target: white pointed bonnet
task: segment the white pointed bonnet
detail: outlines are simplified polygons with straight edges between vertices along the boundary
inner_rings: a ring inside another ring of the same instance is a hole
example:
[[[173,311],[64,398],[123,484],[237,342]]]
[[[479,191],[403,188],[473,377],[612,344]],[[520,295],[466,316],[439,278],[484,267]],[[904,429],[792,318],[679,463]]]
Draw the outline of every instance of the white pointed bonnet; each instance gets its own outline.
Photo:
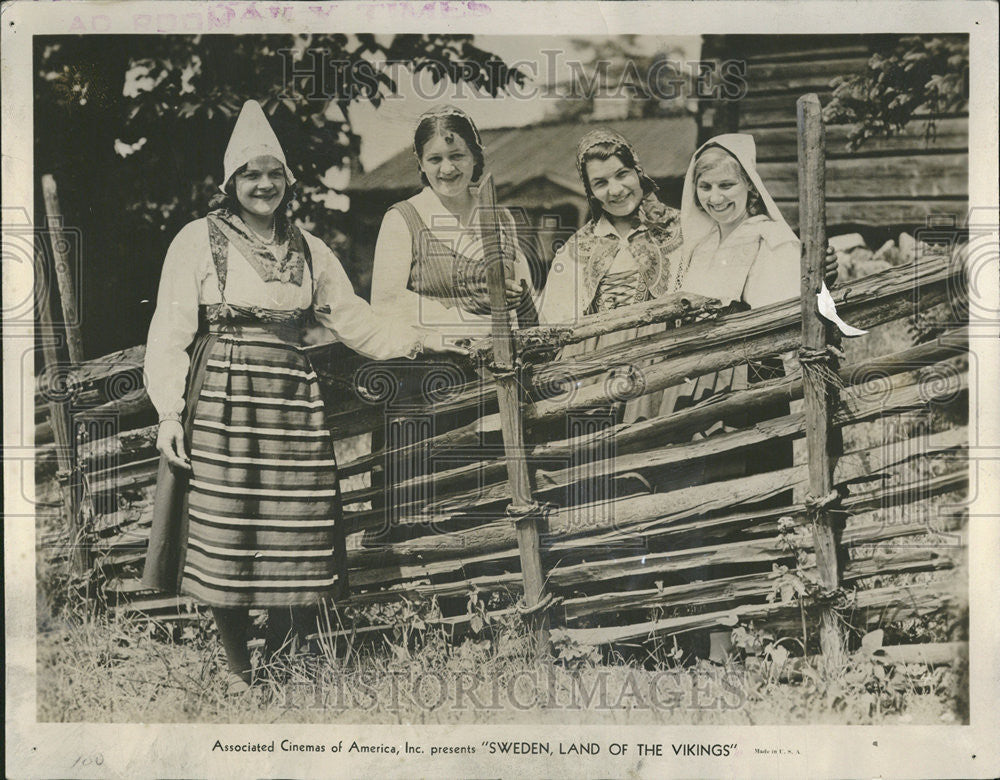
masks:
[[[289,168],[279,141],[266,117],[260,104],[254,100],[246,100],[238,117],[224,155],[224,177],[220,189],[224,191],[225,186],[237,170],[254,158],[265,155],[271,155],[283,164],[287,186],[292,186],[296,181]]]
[[[707,148],[718,146],[731,154],[741,166],[757,191],[768,216],[776,223],[774,228],[768,232],[768,238],[777,243],[798,239],[782,216],[775,202],[765,187],[756,167],[756,148],[753,136],[748,134],[733,133],[715,136],[702,144],[692,157],[686,174],[682,196],[681,211],[681,221],[685,247],[691,252],[715,227],[715,221],[697,206],[694,173],[697,160]]]

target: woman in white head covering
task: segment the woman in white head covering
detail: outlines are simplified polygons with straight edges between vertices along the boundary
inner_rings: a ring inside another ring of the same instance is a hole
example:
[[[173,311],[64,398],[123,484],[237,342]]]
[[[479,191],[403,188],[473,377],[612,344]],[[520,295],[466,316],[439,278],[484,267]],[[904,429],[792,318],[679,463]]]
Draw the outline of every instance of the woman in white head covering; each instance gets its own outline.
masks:
[[[754,137],[746,134],[727,134],[714,137],[697,150],[688,167],[682,197],[681,217],[688,267],[681,286],[684,291],[714,297],[735,310],[758,307],[799,295],[800,242],[780,213],[757,173]],[[713,393],[747,386],[747,368],[746,364],[699,379],[688,400],[696,402]]]
[[[753,137],[746,134],[727,134],[713,137],[696,152],[687,171],[682,198],[681,221],[690,263],[682,284],[684,291],[712,295],[726,304],[736,302],[752,308],[799,296],[800,242],[782,216],[756,170],[756,151]]]
[[[746,133],[715,136],[697,150],[689,165],[683,189],[681,219],[689,265],[680,287],[686,292],[715,297],[735,311],[760,307],[800,296],[800,242],[781,214],[757,172],[754,138]],[[783,374],[782,359],[776,358],[745,363],[693,380],[675,391],[677,410],[704,400],[715,393],[745,388],[749,384]],[[780,440],[758,445],[735,456],[729,455],[703,461],[697,479],[702,482],[736,478],[744,474],[777,469],[793,465],[790,442]],[[742,428],[754,422],[790,413],[787,402],[757,411],[752,420],[749,416],[719,422],[703,436],[732,426]],[[711,660],[723,661],[729,645],[727,632],[711,632]],[[827,284],[836,280],[836,255],[827,252]],[[771,504],[786,504],[792,497],[787,493],[772,498]]]
[[[157,440],[161,461],[144,583],[149,587],[185,594],[211,607],[229,660],[231,692],[245,690],[251,681],[248,650],[249,608],[270,608],[272,625],[290,621],[292,608],[310,609],[344,585],[343,533],[336,466],[317,377],[302,346],[303,325],[309,313],[346,345],[374,359],[416,355],[430,342],[441,349],[441,338],[394,321],[376,318],[368,304],[356,295],[344,269],[327,245],[286,218],[285,209],[294,181],[281,147],[258,102],[247,101],[240,114],[224,157],[223,196],[207,217],[188,223],[170,245],[165,259],[145,356],[146,385],[160,422]]]
[[[686,292],[714,297],[735,311],[756,308],[800,296],[800,242],[783,217],[757,172],[755,141],[749,134],[723,134],[710,139],[697,150],[688,167],[682,196],[681,221],[688,266],[680,287]],[[712,393],[747,386],[747,364],[700,378],[690,400],[696,402]],[[827,285],[831,285],[837,276],[836,255],[828,249],[826,264]],[[753,366],[760,380],[766,372],[773,376],[775,361]]]

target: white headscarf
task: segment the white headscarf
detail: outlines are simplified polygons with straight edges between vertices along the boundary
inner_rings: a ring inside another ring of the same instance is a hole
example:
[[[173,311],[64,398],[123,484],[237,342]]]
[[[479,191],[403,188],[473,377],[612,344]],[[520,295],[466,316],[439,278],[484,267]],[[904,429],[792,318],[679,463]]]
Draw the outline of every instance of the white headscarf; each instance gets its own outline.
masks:
[[[225,191],[225,186],[237,170],[257,157],[267,155],[271,156],[279,160],[283,166],[287,185],[292,186],[296,181],[289,168],[279,141],[267,119],[260,104],[254,100],[248,100],[244,104],[238,117],[224,155],[224,176],[220,189]]]
[[[756,151],[754,137],[748,134],[723,134],[711,138],[700,147],[692,157],[685,178],[681,207],[681,221],[684,244],[688,252],[692,251],[704,238],[716,228],[717,223],[697,205],[694,172],[697,160],[706,149],[713,146],[720,147],[735,157],[758,193],[767,214],[776,224],[775,228],[768,231],[768,239],[777,243],[798,239],[786,222],[773,199],[766,189],[756,168]]]
[[[758,227],[760,236],[772,249],[788,242],[799,242],[798,238],[784,219],[766,188],[756,168],[756,149],[753,137],[748,134],[723,134],[710,139],[699,148],[691,159],[685,179],[681,209],[681,224],[687,263],[694,250],[716,227],[717,223],[697,205],[694,172],[697,160],[706,149],[713,146],[721,147],[735,157],[754,186],[771,221]],[[750,266],[725,269],[713,263],[698,267],[696,263],[689,266],[681,286],[685,290],[720,298],[724,304],[739,298]],[[824,282],[817,297],[819,313],[839,328],[844,335],[851,337],[865,335],[866,331],[848,325],[837,314],[835,303]],[[738,260],[734,260],[734,267],[739,265]]]
[[[754,137],[746,134],[726,134],[712,138],[700,147],[692,158],[686,175],[681,206],[681,222],[684,244],[686,272],[680,286],[683,290],[720,299],[725,304],[740,299],[756,255],[747,251],[748,247],[732,252],[694,257],[695,250],[711,235],[719,230],[718,223],[698,206],[694,172],[699,158],[706,149],[716,146],[731,154],[740,165],[758,193],[768,219],[754,221],[761,240],[773,249],[790,242],[798,242],[797,237],[785,221],[757,172]]]

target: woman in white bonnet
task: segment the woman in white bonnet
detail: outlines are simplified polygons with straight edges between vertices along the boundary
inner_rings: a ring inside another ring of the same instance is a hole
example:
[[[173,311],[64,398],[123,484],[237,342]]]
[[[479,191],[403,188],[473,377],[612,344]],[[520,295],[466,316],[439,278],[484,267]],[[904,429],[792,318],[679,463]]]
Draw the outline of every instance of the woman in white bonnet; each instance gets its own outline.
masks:
[[[754,309],[800,296],[800,241],[784,219],[757,171],[755,141],[750,134],[723,134],[710,139],[697,150],[689,165],[682,195],[681,220],[687,268],[680,286],[683,291],[717,298],[732,311]],[[697,403],[713,393],[745,387],[748,381],[760,380],[781,370],[780,361],[772,360],[749,364],[745,363],[698,379],[695,386],[689,385],[687,401]],[[824,264],[826,284],[831,287],[837,277],[837,255],[828,247]],[[682,396],[677,406],[686,405]]]
[[[757,171],[755,141],[749,134],[726,134],[712,138],[697,150],[688,167],[682,198],[681,221],[688,264],[680,289],[716,298],[732,311],[758,308],[800,296],[800,241],[783,218]],[[736,390],[785,373],[781,357],[747,362],[692,380],[675,391],[675,409],[698,403],[718,393]],[[779,440],[757,445],[734,454],[703,460],[699,481],[706,482],[792,466],[791,442]],[[719,422],[703,436],[730,427],[745,427],[758,421],[789,414],[788,402],[779,402],[748,416]],[[722,662],[729,647],[729,631],[715,631],[710,635],[710,660]],[[837,278],[837,256],[828,248],[824,265],[826,285],[831,286]],[[787,492],[771,498],[769,505],[782,505],[791,499]]]
[[[754,308],[799,296],[800,241],[784,219],[757,172],[755,142],[750,134],[725,134],[709,139],[693,156],[687,172],[682,199],[681,217],[686,251],[691,259],[681,287],[688,292],[703,290],[727,304],[737,302],[743,308]]]
[[[295,182],[277,138],[257,101],[245,102],[225,153],[222,193],[208,215],[185,226],[170,245],[165,259],[145,354],[146,388],[159,417],[157,445],[161,458],[148,555],[143,580],[148,587],[185,594],[212,608],[228,661],[230,693],[246,691],[251,682],[251,662],[247,647],[250,608],[268,608],[271,650],[282,643],[287,629],[307,630],[303,622],[320,601],[336,594],[345,584],[340,499],[333,445],[316,374],[301,344],[307,314],[351,348],[376,360],[416,355],[426,347],[442,348],[440,336],[376,315],[356,294],[341,264],[324,242],[289,221],[285,208]]]

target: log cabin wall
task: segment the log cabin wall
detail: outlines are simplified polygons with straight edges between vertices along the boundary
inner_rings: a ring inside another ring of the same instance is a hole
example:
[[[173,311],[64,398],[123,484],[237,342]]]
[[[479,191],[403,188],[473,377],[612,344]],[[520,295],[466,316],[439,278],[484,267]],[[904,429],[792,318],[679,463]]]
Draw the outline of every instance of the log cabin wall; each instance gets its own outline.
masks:
[[[862,73],[872,53],[892,45],[900,36],[797,36],[705,35],[702,58],[720,64],[732,59],[746,64],[746,93],[739,100],[702,99],[699,114],[699,144],[719,133],[741,132],[755,135],[760,174],[793,229],[798,227],[795,101],[802,93],[816,92],[825,108],[833,95],[832,80]],[[911,231],[929,223],[962,225],[968,209],[968,115],[925,115],[909,123],[902,132],[890,137],[870,139],[854,152],[846,148],[850,125],[827,125],[827,221],[832,233],[886,231],[883,237],[895,237],[901,229]],[[926,136],[927,120],[933,120],[933,133]]]

